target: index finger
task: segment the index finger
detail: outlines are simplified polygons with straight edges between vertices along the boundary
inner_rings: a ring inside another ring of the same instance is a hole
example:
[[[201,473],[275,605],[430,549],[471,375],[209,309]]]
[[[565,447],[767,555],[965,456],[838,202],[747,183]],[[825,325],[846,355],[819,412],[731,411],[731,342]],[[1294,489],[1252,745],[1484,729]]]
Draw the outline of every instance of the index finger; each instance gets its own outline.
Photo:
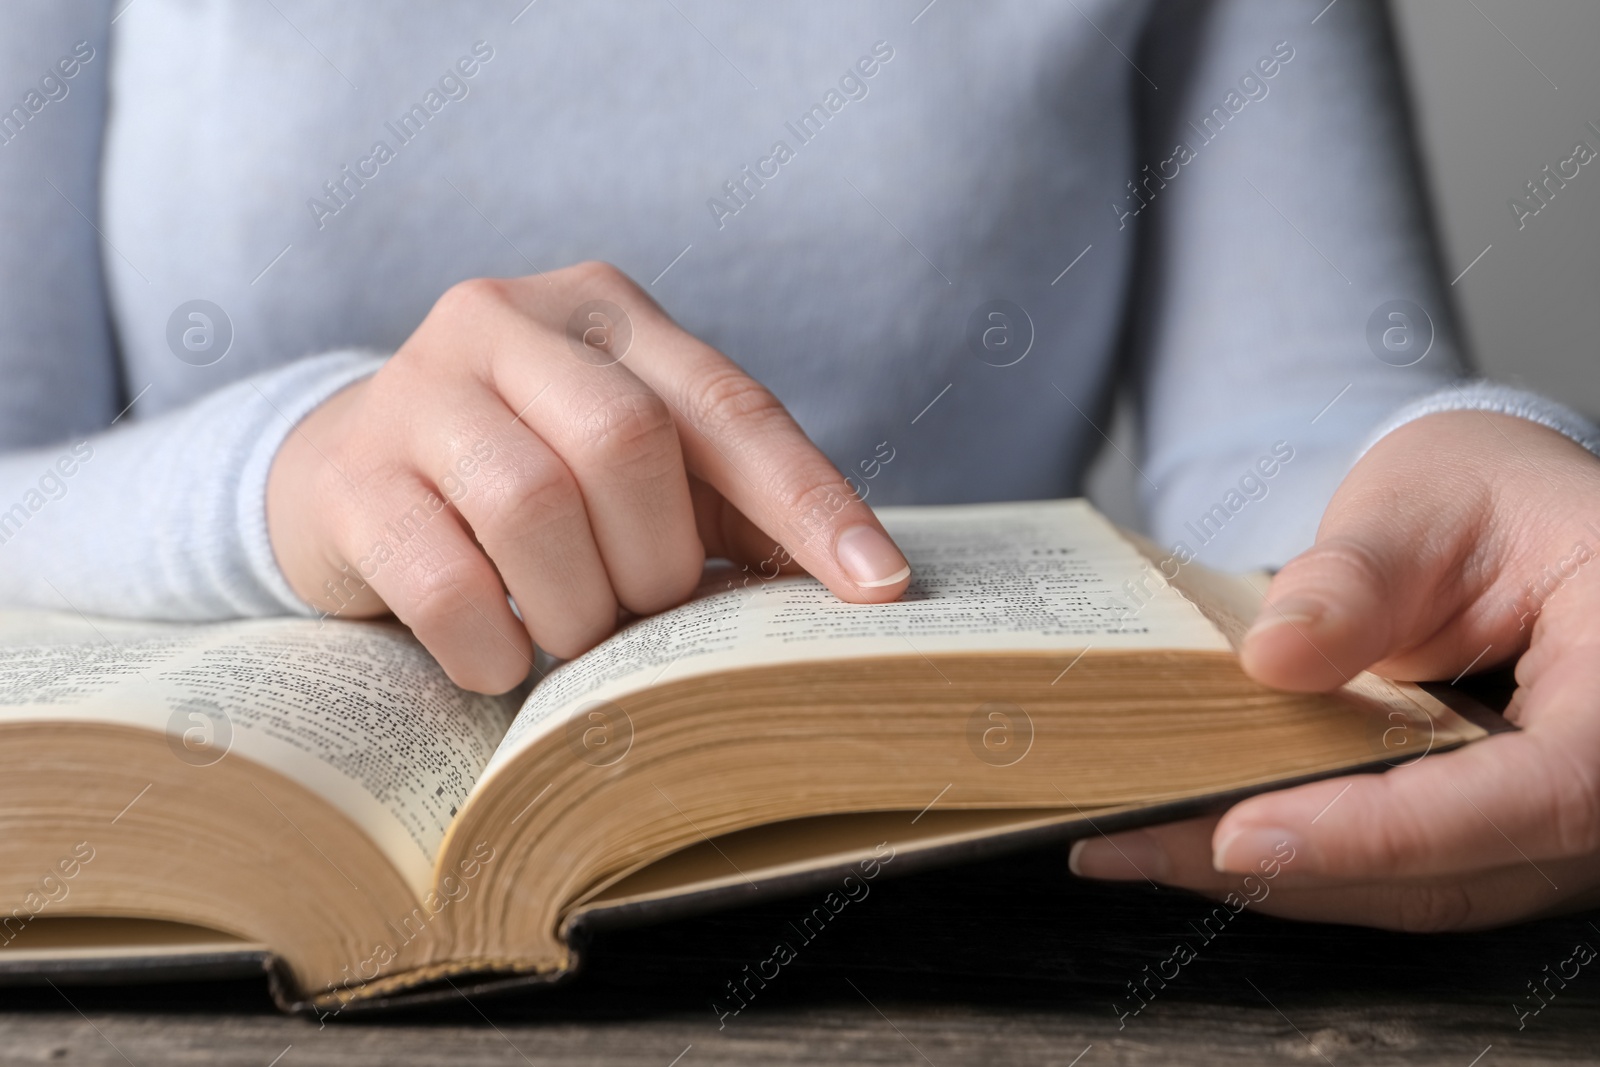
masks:
[[[777,398],[724,355],[676,327],[661,310],[652,305],[637,317],[633,345],[640,353],[631,368],[673,408],[688,470],[715,488],[744,515],[783,546],[796,561],[843,600],[862,603],[885,602],[897,598],[910,583],[910,566],[872,511],[850,488],[829,459],[812,443]]]

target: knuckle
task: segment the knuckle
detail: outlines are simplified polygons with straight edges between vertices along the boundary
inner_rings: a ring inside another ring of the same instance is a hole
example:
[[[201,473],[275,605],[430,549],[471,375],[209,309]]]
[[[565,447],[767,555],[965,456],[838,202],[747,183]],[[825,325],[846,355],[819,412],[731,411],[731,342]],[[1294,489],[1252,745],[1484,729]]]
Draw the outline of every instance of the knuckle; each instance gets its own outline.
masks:
[[[608,262],[597,260],[588,260],[574,265],[566,270],[578,283],[609,291],[613,291],[620,288],[631,288],[633,284],[631,278],[619,268]]]
[[[505,280],[490,278],[473,278],[456,283],[449,288],[434,305],[433,313],[441,317],[477,319],[506,306],[511,303],[511,292]]]
[[[627,465],[663,457],[676,450],[676,431],[672,410],[663,399],[653,393],[642,392],[613,395],[598,402],[581,421],[580,430],[585,451],[609,465]]]
[[[1384,589],[1388,586],[1387,571],[1369,547],[1351,538],[1337,537],[1320,542],[1312,553],[1286,566],[1285,571],[1299,562],[1301,572],[1315,572],[1309,575],[1321,580],[1343,583],[1353,580],[1370,589]]]
[[[404,613],[397,611],[412,628],[426,632],[446,629],[476,613],[473,604],[476,598],[489,596],[492,582],[482,566],[467,558],[458,558],[453,560],[427,561],[411,569],[404,579],[408,603]]]
[[[774,497],[787,514],[803,516],[813,519],[825,519],[841,512],[850,500],[839,475],[831,472],[824,474],[798,471],[779,481],[773,488]]]
[[[787,417],[787,413],[779,400],[767,389],[736,367],[729,365],[705,373],[690,394],[697,425],[716,430],[739,429],[751,424],[759,425]]]
[[[540,535],[552,519],[571,513],[582,504],[576,480],[563,465],[552,459],[524,464],[506,472],[486,487],[486,503],[481,513],[473,518],[474,533],[485,546]]]
[[[1459,929],[1470,923],[1474,910],[1470,893],[1460,884],[1441,884],[1426,886],[1401,886],[1396,889],[1394,899],[1396,924],[1401,931],[1411,933],[1436,933]]]
[[[1381,871],[1390,871],[1395,869],[1412,854],[1410,841],[1397,836],[1391,828],[1387,828],[1380,822],[1373,829],[1365,848],[1367,863],[1373,869]]]

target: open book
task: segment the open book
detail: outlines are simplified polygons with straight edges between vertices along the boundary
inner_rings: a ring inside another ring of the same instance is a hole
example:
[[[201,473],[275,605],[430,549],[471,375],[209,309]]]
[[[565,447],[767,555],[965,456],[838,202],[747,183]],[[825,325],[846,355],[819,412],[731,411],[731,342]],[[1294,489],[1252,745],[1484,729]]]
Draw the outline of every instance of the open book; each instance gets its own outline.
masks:
[[[283,1005],[332,1013],[506,982],[546,982],[573,971],[586,925],[642,921],[818,884],[842,885],[936,861],[1195,813],[1272,786],[1411,758],[1483,737],[1487,729],[1419,688],[1362,675],[1334,696],[1271,692],[1243,675],[1233,649],[1260,596],[1248,582],[1161,560],[1079,501],[884,510],[879,513],[913,564],[914,584],[899,603],[844,605],[812,579],[725,572],[699,600],[632,625],[577,660],[550,671],[520,701],[461,692],[401,626],[277,619],[201,626],[134,624],[64,615],[0,614],[0,980],[96,969],[161,976],[244,958],[270,962]]]

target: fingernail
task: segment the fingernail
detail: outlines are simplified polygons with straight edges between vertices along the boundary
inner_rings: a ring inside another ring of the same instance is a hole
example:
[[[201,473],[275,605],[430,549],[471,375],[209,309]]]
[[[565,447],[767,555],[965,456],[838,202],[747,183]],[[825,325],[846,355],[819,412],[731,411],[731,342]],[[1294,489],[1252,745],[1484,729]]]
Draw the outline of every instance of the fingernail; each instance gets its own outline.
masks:
[[[892,541],[881,530],[869,525],[858,525],[847,528],[838,536],[835,546],[836,558],[843,569],[860,588],[878,588],[895,585],[910,575],[909,565]]]
[[[1214,845],[1213,868],[1220,873],[1248,874],[1257,873],[1266,864],[1285,865],[1304,853],[1306,845],[1297,834],[1280,828],[1246,828],[1232,831]]]
[[[1291,625],[1300,628],[1316,626],[1326,612],[1326,607],[1321,601],[1303,597],[1290,597],[1281,602],[1264,604],[1259,615],[1246,634],[1245,640],[1278,626]]]
[[[1073,844],[1068,857],[1069,870],[1075,875],[1084,878],[1108,880],[1159,880],[1167,876],[1170,866],[1165,849],[1149,834],[1138,832],[1119,836],[1115,840],[1105,837],[1081,839]]]

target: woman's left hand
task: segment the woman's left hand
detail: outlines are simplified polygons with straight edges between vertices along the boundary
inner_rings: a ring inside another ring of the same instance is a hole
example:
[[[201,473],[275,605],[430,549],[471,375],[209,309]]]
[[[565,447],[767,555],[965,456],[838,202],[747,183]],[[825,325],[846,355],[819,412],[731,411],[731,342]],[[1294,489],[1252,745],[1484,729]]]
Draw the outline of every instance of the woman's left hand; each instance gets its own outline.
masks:
[[[1072,869],[1087,878],[1155,880],[1216,896],[1241,890],[1241,876],[1273,871],[1270,892],[1249,895],[1261,911],[1283,916],[1417,931],[1477,928],[1600,903],[1600,461],[1564,436],[1516,416],[1464,411],[1428,415],[1385,436],[1349,473],[1327,509],[1315,545],[1278,573],[1241,651],[1245,670],[1262,683],[1293,691],[1330,691],[1364,668],[1395,679],[1438,680],[1515,661],[1518,687],[1506,716],[1522,729],[1445,753],[1434,753],[1385,773],[1329,780],[1248,799],[1223,815],[1078,842],[1072,854]]]

